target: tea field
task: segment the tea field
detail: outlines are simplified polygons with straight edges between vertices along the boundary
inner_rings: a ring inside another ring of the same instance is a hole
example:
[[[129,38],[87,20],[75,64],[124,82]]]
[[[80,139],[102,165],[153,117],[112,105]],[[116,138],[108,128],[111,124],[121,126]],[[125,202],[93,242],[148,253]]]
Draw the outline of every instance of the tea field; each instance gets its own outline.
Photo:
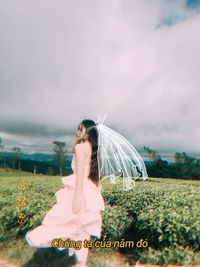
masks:
[[[105,203],[105,209],[102,213],[103,224],[101,242],[101,247],[94,247],[89,249],[88,262],[88,266],[106,267],[119,266],[127,266],[146,263],[167,266],[170,264],[174,264],[186,266],[200,264],[200,182],[192,180],[155,178],[150,178],[145,181],[137,181],[135,187],[128,191],[122,191],[122,184],[110,184],[108,178],[101,182],[103,187],[102,193]],[[0,220],[1,233],[0,240],[0,258],[8,259],[19,266],[41,266],[70,266],[70,260],[67,255],[66,251],[59,251],[53,248],[32,248],[26,242],[24,237],[27,231],[34,228],[40,224],[47,211],[56,203],[55,192],[63,187],[60,176],[35,175],[19,171],[11,172],[0,171],[1,193],[0,203],[1,207]],[[112,243],[112,247],[105,247],[109,242]]]

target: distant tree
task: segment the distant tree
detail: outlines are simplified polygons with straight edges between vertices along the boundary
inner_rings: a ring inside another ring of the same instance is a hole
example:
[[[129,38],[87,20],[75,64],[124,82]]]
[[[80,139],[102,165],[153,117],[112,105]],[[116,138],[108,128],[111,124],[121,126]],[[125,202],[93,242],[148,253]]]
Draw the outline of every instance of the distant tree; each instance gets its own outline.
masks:
[[[176,168],[177,176],[181,178],[186,178],[193,179],[191,178],[200,179],[200,160],[196,158],[189,156],[184,152],[181,153],[177,152],[176,152],[174,156],[175,160],[175,164]]]
[[[62,176],[63,172],[64,165],[66,160],[67,155],[65,154],[67,153],[66,144],[65,142],[58,141],[54,141],[53,144],[54,144],[53,151],[55,152],[54,157],[58,162],[59,164],[60,175]]]
[[[52,167],[48,167],[47,171],[46,172],[47,175],[49,175],[53,176],[55,172],[54,173],[54,168]]]
[[[36,153],[34,152],[32,159],[33,157],[33,166],[32,164],[33,170],[33,174],[36,175],[37,171],[37,163],[36,165],[37,161]]]
[[[4,160],[4,153],[5,149],[3,143],[2,144],[2,139],[0,136],[0,162],[3,162]]]
[[[18,164],[18,170],[20,170],[21,166],[21,158],[23,153],[20,147],[13,147],[12,150],[14,153],[13,164],[13,168],[17,167],[16,166],[16,161]]]
[[[169,170],[170,170],[168,166],[168,162],[166,160],[162,160],[160,155],[157,151],[144,146],[144,150],[146,151],[149,158],[152,162],[152,164],[150,168],[149,169],[149,175],[155,177],[170,177],[170,173]]]
[[[37,166],[38,165],[34,164],[34,171],[33,169],[34,176],[36,174],[37,170]]]
[[[150,160],[157,161],[160,159],[161,159],[161,157],[157,151],[149,148],[150,147],[145,147],[144,145],[144,149],[147,153]]]

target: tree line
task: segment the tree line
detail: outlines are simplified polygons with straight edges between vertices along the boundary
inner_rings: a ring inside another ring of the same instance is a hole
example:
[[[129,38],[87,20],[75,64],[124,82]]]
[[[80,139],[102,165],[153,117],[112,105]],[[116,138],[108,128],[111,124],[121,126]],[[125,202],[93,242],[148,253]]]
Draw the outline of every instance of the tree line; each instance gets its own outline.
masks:
[[[71,167],[71,158],[68,159],[67,153],[69,152],[66,143],[61,141],[53,141],[53,157],[54,161],[45,162],[34,160],[28,160],[23,159],[23,153],[22,149],[18,146],[12,148],[11,151],[12,153],[10,157],[6,157],[6,149],[2,142],[2,140],[0,137],[0,168],[9,168],[21,170],[31,172],[35,174],[38,173],[52,175],[59,175],[61,176],[70,174],[72,172]],[[175,152],[174,157],[174,162],[172,163],[162,159],[160,155],[157,151],[145,146],[144,145],[144,150],[148,157],[149,161],[145,163],[148,175],[151,177],[176,178],[189,179],[200,179],[200,159],[187,155],[186,152]]]
[[[144,150],[145,150],[148,156],[151,161],[151,163],[147,168],[148,175],[151,177],[175,178],[190,179],[195,179],[200,180],[200,159],[187,155],[186,152],[175,152],[174,157],[174,163],[170,163],[167,161],[162,159],[160,155],[157,151],[150,148],[144,146]]]
[[[60,174],[62,176],[67,173],[65,168],[66,158],[67,160],[67,155],[68,149],[67,151],[66,143],[61,141],[54,141],[53,144],[53,153],[54,151],[53,158],[56,160],[55,165],[53,162],[49,163],[44,162],[40,162],[36,160],[24,160],[23,157],[23,153],[22,149],[18,146],[11,149],[12,153],[10,157],[7,156],[8,152],[2,142],[2,140],[0,137],[0,167],[6,168],[10,168],[14,169],[27,171],[29,172],[33,172],[34,174],[39,173],[45,174],[54,175]]]

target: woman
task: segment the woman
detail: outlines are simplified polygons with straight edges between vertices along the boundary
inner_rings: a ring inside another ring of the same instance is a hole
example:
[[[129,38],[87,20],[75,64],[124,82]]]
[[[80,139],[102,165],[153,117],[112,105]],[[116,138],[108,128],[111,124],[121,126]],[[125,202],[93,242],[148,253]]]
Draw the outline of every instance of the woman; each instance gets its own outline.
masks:
[[[76,266],[86,266],[88,252],[88,248],[83,246],[84,245],[83,240],[90,238],[90,235],[99,237],[101,236],[102,224],[101,211],[105,209],[104,202],[101,192],[101,186],[99,178],[97,154],[98,146],[98,132],[94,121],[88,119],[83,121],[79,124],[76,136],[76,141],[73,147],[73,157],[72,164],[73,174],[62,178],[62,180],[64,187],[55,193],[57,202],[47,213],[44,218],[41,225],[28,232],[25,237],[30,246],[37,247],[52,247],[52,240],[62,238],[63,241],[68,240],[81,240],[82,242],[81,249],[70,248],[70,254],[76,253],[76,255],[78,262]]]

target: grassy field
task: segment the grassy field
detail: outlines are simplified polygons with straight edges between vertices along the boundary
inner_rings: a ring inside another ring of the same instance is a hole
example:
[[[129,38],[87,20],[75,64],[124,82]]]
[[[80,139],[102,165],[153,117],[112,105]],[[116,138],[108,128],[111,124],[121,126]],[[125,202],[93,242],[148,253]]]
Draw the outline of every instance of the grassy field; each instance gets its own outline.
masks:
[[[200,231],[199,226],[200,212],[199,208],[200,198],[200,182],[195,181],[155,178],[149,178],[148,181],[140,181],[136,182],[136,187],[127,192],[123,192],[121,188],[121,184],[111,185],[108,180],[103,180],[103,195],[106,205],[106,210],[102,213],[103,219],[103,225],[102,238],[108,240],[132,240],[135,242],[141,239],[148,241],[148,246],[141,248],[137,247],[131,248],[93,248],[89,250],[88,262],[88,266],[101,267],[113,267],[124,266],[124,267],[147,263],[162,266],[167,266],[174,264],[185,266],[195,265],[200,263],[200,254],[199,250],[200,242]],[[34,175],[22,172],[0,171],[1,189],[1,198],[0,202],[2,211],[0,215],[1,228],[0,251],[0,258],[7,259],[11,262],[15,263],[19,266],[50,266],[56,266],[60,267],[73,265],[75,260],[73,258],[69,259],[67,255],[67,251],[59,251],[53,248],[33,248],[28,245],[24,239],[25,233],[40,224],[45,214],[56,202],[54,194],[58,189],[62,188],[61,177],[56,176]],[[18,222],[20,212],[27,216],[23,219],[27,224],[19,226]],[[23,197],[26,197],[25,202]]]

